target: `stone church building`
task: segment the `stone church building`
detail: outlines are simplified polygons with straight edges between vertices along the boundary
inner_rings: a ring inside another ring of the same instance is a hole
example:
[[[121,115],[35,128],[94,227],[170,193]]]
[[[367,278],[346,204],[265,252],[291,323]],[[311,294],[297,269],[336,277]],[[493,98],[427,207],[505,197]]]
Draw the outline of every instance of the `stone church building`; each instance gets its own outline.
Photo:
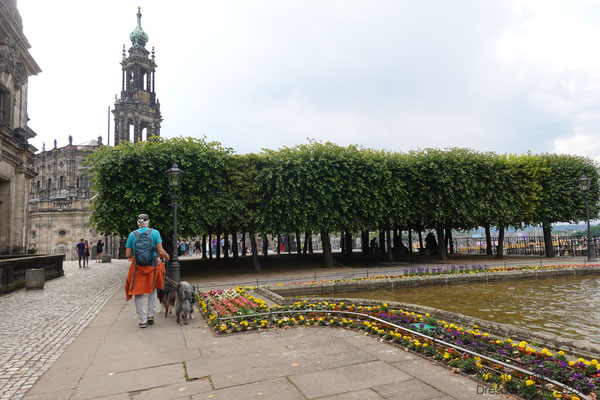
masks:
[[[82,238],[88,240],[92,248],[91,255],[95,257],[95,246],[98,240],[108,241],[105,252],[117,258],[118,238],[101,236],[88,222],[91,216],[90,205],[91,197],[89,180],[83,163],[91,152],[103,145],[101,137],[87,143],[73,144],[73,138],[69,135],[69,144],[59,148],[55,139],[53,149],[48,150],[44,149],[34,157],[33,169],[38,175],[31,183],[29,193],[29,245],[38,253],[65,254],[66,260],[76,259],[75,244]],[[160,124],[162,120],[159,102],[154,91],[156,66],[154,48],[151,53],[145,47],[149,37],[141,28],[141,12],[138,8],[136,29],[130,34],[131,46],[127,55],[123,46],[121,97],[116,100],[113,112],[114,118],[114,141],[115,145],[128,141],[139,141],[160,135]]]
[[[28,247],[28,234],[27,230],[28,210],[27,204],[30,181],[36,174],[30,166],[36,149],[27,141],[37,135],[26,125],[29,119],[27,113],[28,78],[42,71],[29,52],[30,45],[24,35],[21,17],[17,9],[16,0],[0,0],[0,255],[24,253]]]
[[[74,246],[82,238],[88,240],[92,246],[100,239],[104,240],[95,230],[89,226],[90,212],[90,186],[85,167],[83,163],[91,152],[102,145],[102,138],[74,146],[72,137],[69,135],[69,144],[59,148],[55,139],[53,149],[47,151],[44,146],[41,152],[34,156],[33,168],[38,176],[32,180],[29,195],[29,246],[39,254],[65,254],[67,261],[75,258]]]

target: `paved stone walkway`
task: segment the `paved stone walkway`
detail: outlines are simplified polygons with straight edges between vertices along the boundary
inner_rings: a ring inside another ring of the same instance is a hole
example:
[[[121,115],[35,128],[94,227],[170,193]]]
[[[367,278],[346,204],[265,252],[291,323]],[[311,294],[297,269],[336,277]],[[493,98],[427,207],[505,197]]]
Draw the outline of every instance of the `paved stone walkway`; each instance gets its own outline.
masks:
[[[314,398],[482,399],[488,397],[476,393],[477,385],[474,381],[451,374],[448,370],[356,332],[328,329],[296,329],[237,335],[215,338],[198,314],[192,325],[185,327],[176,325],[172,317],[157,320],[156,326],[143,330],[137,328],[133,302],[125,303],[123,288],[128,262],[115,260],[105,264],[92,262],[89,269],[79,269],[76,262],[64,262],[65,277],[47,281],[43,291],[17,291],[0,297],[0,400],[19,400],[27,393],[26,400],[51,399],[104,399],[237,398]],[[234,276],[224,271],[224,276],[208,278],[199,283],[220,285],[247,280],[246,276]],[[267,277],[273,279],[291,278],[283,269]],[[341,268],[335,272],[350,273],[352,268]],[[295,275],[304,276],[306,272],[299,271]]]
[[[55,362],[95,317],[114,294],[116,290],[123,287],[128,265],[126,261],[121,261],[103,264],[91,261],[89,268],[78,268],[77,261],[64,262],[65,277],[46,281],[44,290],[33,291],[19,290],[0,297],[0,385],[0,400],[18,400]]]

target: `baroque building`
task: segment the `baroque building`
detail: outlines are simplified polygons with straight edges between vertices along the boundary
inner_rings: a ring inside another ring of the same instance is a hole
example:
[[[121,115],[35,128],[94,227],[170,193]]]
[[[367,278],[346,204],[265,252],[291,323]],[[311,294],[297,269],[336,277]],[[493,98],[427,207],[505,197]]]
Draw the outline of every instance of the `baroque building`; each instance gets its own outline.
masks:
[[[29,52],[30,45],[24,35],[22,21],[15,0],[0,0],[0,254],[12,254],[25,253],[28,246],[27,222],[28,218],[27,196],[30,180],[37,175],[30,167],[32,158],[36,150],[27,140],[37,135],[26,125],[29,119],[27,113],[28,78],[41,72],[41,70]]]
[[[154,47],[151,54],[145,47],[148,40],[148,36],[141,26],[141,11],[138,6],[137,21],[137,26],[130,36],[132,44],[128,51],[127,57],[124,44],[122,55],[122,84],[120,98],[116,100],[113,112],[115,129],[114,140],[115,145],[132,140],[136,142],[156,136],[160,136],[160,126],[162,119],[159,102],[155,92],[155,72],[156,68]]]
[[[29,193],[29,240],[30,248],[41,254],[65,254],[66,260],[75,259],[74,246],[82,238],[89,240],[91,246],[95,245],[99,239],[104,239],[89,225],[90,213],[90,186],[84,163],[90,153],[102,145],[102,138],[85,143],[74,145],[72,136],[69,136],[69,145],[59,148],[55,139],[53,149],[46,151],[44,144],[42,151],[33,157],[33,168],[38,176],[32,180]]]

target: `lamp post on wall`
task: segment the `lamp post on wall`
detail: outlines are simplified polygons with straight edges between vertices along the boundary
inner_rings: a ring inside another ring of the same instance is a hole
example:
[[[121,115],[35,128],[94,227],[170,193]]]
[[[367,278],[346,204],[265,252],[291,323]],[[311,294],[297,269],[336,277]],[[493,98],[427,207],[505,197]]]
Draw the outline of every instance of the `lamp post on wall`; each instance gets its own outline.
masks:
[[[177,164],[173,163],[172,167],[166,172],[168,176],[170,186],[172,190],[173,222],[173,254],[168,272],[169,278],[176,282],[180,282],[180,266],[178,261],[177,238],[177,204],[178,196],[177,191],[181,184],[181,179],[183,174],[182,170],[178,168]]]
[[[595,247],[595,243],[592,239],[591,234],[590,220],[589,215],[588,196],[587,194],[590,189],[591,183],[591,179],[584,174],[580,179],[579,182],[580,187],[584,195],[585,203],[586,216],[587,228],[587,261],[591,262],[596,261]]]

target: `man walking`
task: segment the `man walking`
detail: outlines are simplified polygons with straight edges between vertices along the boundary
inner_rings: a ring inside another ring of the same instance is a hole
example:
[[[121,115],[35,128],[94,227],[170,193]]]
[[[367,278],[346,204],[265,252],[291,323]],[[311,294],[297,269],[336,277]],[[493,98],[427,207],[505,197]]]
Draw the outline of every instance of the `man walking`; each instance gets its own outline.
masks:
[[[78,255],[79,264],[79,268],[82,268],[82,259],[85,267],[85,260],[86,244],[84,239],[82,238],[79,243],[77,243],[75,247]]]
[[[129,234],[126,246],[126,257],[132,259],[125,285],[127,301],[136,296],[134,300],[140,328],[144,328],[154,323],[154,317],[157,299],[157,289],[162,289],[164,284],[165,270],[164,263],[157,260],[157,255],[168,262],[169,256],[162,246],[162,239],[158,230],[149,228],[149,218],[147,214],[139,214],[137,221],[139,228]]]

